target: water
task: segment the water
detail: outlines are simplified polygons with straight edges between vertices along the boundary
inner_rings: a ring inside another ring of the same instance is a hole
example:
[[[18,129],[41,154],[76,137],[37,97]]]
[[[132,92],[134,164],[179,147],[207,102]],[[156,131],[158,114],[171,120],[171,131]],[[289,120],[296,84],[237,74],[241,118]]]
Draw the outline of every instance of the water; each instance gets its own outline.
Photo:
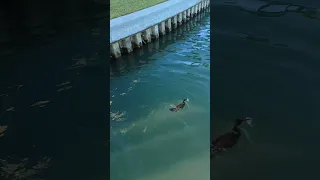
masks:
[[[216,158],[212,164],[212,179],[277,179],[287,178],[292,179],[301,179],[307,176],[317,175],[316,165],[320,158],[319,154],[320,146],[316,143],[319,139],[319,112],[320,70],[319,54],[320,38],[320,18],[319,3],[308,1],[300,1],[296,0],[293,4],[284,2],[270,2],[254,0],[237,0],[225,2],[219,1],[213,2],[212,7],[214,25],[211,32],[214,40],[212,50],[212,80],[213,84],[211,96],[213,100],[212,113],[214,122],[211,129],[214,137],[230,130],[234,118],[241,118],[245,116],[250,116],[254,118],[255,127],[242,126],[249,134],[253,142],[251,144],[243,135],[236,147],[224,155]]]
[[[6,180],[29,179],[59,179],[63,180],[78,179],[106,179],[110,177],[106,169],[108,161],[108,134],[106,130],[108,126],[106,109],[108,109],[108,103],[104,100],[108,98],[108,81],[109,69],[108,54],[104,53],[109,43],[103,39],[108,39],[103,32],[107,31],[105,23],[107,19],[100,22],[92,22],[90,27],[76,26],[70,33],[62,34],[46,40],[46,44],[32,46],[9,57],[1,57],[0,72],[0,106],[1,110],[0,119],[0,131],[6,129],[0,138],[0,179]]]
[[[112,102],[111,107],[111,112],[126,113],[111,121],[110,164],[111,180],[145,180],[172,179],[176,180],[183,179],[209,179],[210,175],[209,160],[210,114],[210,16],[207,12],[197,18],[185,24],[175,31],[145,46],[140,50],[115,62],[111,67],[110,98]],[[171,106],[179,104],[185,97],[190,99],[185,108],[178,112],[172,112],[168,110]]]

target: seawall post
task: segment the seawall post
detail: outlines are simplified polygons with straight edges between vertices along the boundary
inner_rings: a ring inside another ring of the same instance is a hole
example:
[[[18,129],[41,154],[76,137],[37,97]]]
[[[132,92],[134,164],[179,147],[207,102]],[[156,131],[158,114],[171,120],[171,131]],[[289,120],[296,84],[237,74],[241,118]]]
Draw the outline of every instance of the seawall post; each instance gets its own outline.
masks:
[[[150,43],[151,41],[151,28],[149,28],[144,31],[142,36],[145,43]]]
[[[178,25],[180,26],[182,23],[182,13],[179,13],[178,16]]]
[[[151,37],[154,39],[158,39],[159,37],[158,24],[154,25],[151,29]]]
[[[168,19],[167,19],[165,23],[165,27],[167,32],[171,32],[171,18],[170,18]]]
[[[172,24],[174,29],[178,28],[177,27],[177,23],[178,25],[177,21],[178,17],[177,19],[177,15],[175,15],[172,19]]]
[[[138,48],[142,47],[142,37],[141,33],[138,33],[132,36],[132,41],[134,45],[134,48]]]
[[[159,26],[159,35],[162,36],[166,34],[165,23],[165,21],[164,21],[160,23]]]

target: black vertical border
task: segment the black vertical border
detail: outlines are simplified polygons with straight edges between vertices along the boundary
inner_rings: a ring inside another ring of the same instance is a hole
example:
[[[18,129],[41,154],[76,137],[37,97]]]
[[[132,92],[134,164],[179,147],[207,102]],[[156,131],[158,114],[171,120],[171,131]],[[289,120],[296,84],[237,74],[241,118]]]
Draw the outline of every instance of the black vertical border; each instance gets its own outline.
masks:
[[[78,3],[82,5],[73,4],[75,5],[73,10],[79,8],[84,11],[86,17],[83,23],[86,27],[91,26],[93,21],[105,21],[101,28],[101,42],[97,50],[100,54],[101,58],[97,69],[95,75],[103,77],[104,81],[98,85],[90,88],[94,89],[96,93],[88,96],[86,100],[91,98],[90,102],[96,102],[96,104],[88,104],[84,106],[94,106],[98,104],[101,107],[95,107],[96,109],[92,114],[93,119],[85,119],[89,123],[98,123],[102,130],[95,133],[97,139],[102,140],[106,143],[99,145],[100,146],[92,151],[102,154],[98,159],[96,155],[86,154],[92,158],[90,162],[94,164],[82,164],[86,167],[95,167],[94,171],[80,172],[77,173],[83,177],[94,176],[100,177],[98,179],[110,180],[110,150],[109,145],[110,133],[110,123],[109,119],[110,105],[109,100],[110,102],[110,54],[109,50],[110,40],[110,0],[102,0],[104,5],[100,8],[105,12],[103,16],[99,17],[93,16],[96,11],[93,6],[95,0],[82,0],[78,1],[48,0],[44,1],[38,0],[25,1],[21,0],[5,0],[0,3],[0,10],[4,15],[4,20],[10,32],[9,36],[12,42],[5,46],[13,46],[17,49],[25,47],[32,43],[33,40],[27,28],[28,24],[28,8],[37,4],[37,10],[41,9],[43,12],[38,13],[39,15],[48,11],[53,12],[51,17],[45,21],[58,26],[63,29],[60,21],[64,21],[66,10],[66,4],[71,3]],[[53,115],[51,114],[47,116],[59,117],[64,115],[57,112]],[[44,179],[54,179],[61,174],[54,174],[53,176],[47,177]],[[56,147],[55,151],[62,151],[63,148]],[[50,143],[54,146],[55,141]],[[0,48],[6,48],[8,47],[1,46]],[[70,133],[76,132],[73,129]],[[77,134],[72,134],[72,136],[77,136]],[[82,103],[80,99],[78,103]],[[81,114],[85,112],[77,112]],[[96,118],[103,118],[101,119],[94,119]],[[69,26],[67,23],[65,26]]]
[[[210,21],[210,146],[213,139],[213,131],[212,133],[213,127],[213,120],[214,122],[213,115],[213,98],[212,94],[214,93],[214,86],[212,80],[213,82],[214,70],[214,42],[213,44],[214,39],[213,35],[212,30],[214,26],[214,14],[212,6],[212,1],[210,0]],[[210,179],[212,179],[211,172],[212,172],[211,170],[213,167],[213,163],[210,157]],[[210,155],[211,153],[211,149],[210,150]],[[209,147],[211,148],[211,146]]]
[[[108,18],[107,26],[106,37],[105,41],[107,42],[106,51],[107,56],[106,57],[107,62],[106,69],[107,74],[106,77],[108,77],[107,82],[107,87],[108,93],[105,93],[109,96],[107,98],[108,112],[105,112],[106,118],[106,124],[105,124],[107,131],[106,129],[107,145],[107,153],[106,151],[107,157],[106,174],[107,178],[104,179],[110,179],[110,114],[109,116],[110,112],[110,65],[111,61],[110,46],[110,0],[107,0],[109,8],[107,9],[109,10],[107,14]]]

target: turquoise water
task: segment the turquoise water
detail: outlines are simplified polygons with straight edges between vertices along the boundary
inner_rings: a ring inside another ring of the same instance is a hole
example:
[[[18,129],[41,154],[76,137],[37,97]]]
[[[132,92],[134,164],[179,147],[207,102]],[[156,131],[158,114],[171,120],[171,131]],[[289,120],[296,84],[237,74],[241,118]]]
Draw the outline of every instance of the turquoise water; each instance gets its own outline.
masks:
[[[318,142],[319,138],[319,112],[320,70],[319,55],[320,40],[318,35],[320,31],[320,21],[319,2],[295,0],[295,3],[276,1],[239,0],[235,1],[214,1],[212,9],[215,24],[212,28],[213,48],[211,48],[212,56],[212,77],[213,86],[211,95],[213,100],[212,109],[213,125],[211,129],[214,137],[231,130],[232,123],[237,118],[252,116],[255,127],[241,126],[248,132],[251,142],[246,136],[242,136],[237,146],[222,156],[218,157],[213,161],[211,178],[216,180],[243,179],[257,179],[261,180],[274,179],[302,179],[307,176],[318,175],[317,164],[320,158],[319,153],[320,147]]]
[[[123,57],[112,64],[110,85],[111,113],[119,112],[120,116],[111,120],[110,163],[111,180],[175,179],[210,179],[209,166],[210,108],[210,15],[207,11],[173,32],[145,46],[140,50],[131,55]],[[168,110],[171,106],[179,104],[184,98],[189,98],[187,105],[180,112],[172,112]]]

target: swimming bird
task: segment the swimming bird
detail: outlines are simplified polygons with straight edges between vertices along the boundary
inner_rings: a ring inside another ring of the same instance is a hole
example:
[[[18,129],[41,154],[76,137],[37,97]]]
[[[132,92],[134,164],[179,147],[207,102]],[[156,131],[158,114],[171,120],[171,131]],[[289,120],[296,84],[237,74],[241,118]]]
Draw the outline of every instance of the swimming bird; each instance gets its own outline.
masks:
[[[189,101],[189,99],[187,98],[183,100],[183,102],[174,107],[168,109],[173,112],[177,112],[178,110],[183,109],[186,103],[185,102],[185,101]]]
[[[232,131],[225,134],[221,135],[217,138],[211,142],[210,148],[211,150],[210,157],[212,158],[215,153],[217,153],[225,151],[228,149],[233,147],[238,141],[241,135],[241,132],[238,126],[244,123],[246,123],[251,126],[252,118],[251,118],[248,117],[243,120],[241,119],[236,119],[233,126]]]

